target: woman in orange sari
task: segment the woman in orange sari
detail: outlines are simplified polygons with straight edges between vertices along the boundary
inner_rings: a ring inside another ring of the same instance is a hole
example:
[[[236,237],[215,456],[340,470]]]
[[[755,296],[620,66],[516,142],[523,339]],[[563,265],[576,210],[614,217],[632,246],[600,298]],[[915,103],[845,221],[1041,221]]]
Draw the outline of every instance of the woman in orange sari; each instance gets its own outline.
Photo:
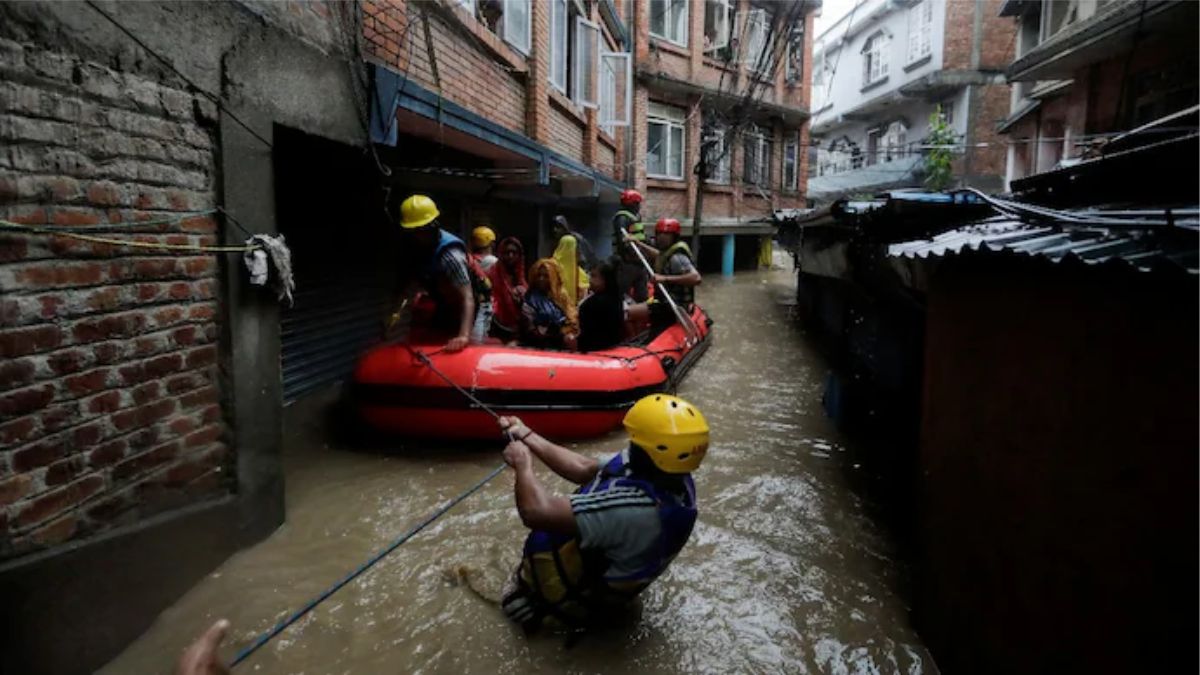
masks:
[[[529,272],[530,285],[522,304],[521,334],[523,344],[534,347],[553,349],[575,349],[578,332],[578,318],[576,306],[568,297],[563,287],[561,268],[553,258],[544,258],[535,262]]]

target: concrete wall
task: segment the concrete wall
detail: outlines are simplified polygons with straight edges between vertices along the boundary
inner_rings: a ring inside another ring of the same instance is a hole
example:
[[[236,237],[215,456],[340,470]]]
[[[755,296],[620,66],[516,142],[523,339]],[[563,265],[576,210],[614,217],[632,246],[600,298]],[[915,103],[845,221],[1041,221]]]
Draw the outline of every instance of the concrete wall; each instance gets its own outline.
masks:
[[[918,561],[918,627],[947,673],[1166,672],[1194,658],[1193,615],[1196,595],[1197,393],[1197,289],[1193,279],[1080,264],[993,257],[947,261],[932,284],[928,304]]]
[[[853,25],[848,25],[851,15],[847,15],[817,36],[813,49],[814,67],[826,69],[825,84],[814,98],[812,126],[818,128],[870,100],[893,93],[906,84],[943,68],[944,52],[948,9],[958,5],[970,7],[970,3],[944,0],[924,0],[933,3],[933,22],[931,40],[932,55],[928,61],[906,72],[910,24],[916,8],[908,8],[888,0],[862,0],[853,14]],[[864,48],[866,41],[881,30],[892,37],[888,45],[888,81],[863,92]]]

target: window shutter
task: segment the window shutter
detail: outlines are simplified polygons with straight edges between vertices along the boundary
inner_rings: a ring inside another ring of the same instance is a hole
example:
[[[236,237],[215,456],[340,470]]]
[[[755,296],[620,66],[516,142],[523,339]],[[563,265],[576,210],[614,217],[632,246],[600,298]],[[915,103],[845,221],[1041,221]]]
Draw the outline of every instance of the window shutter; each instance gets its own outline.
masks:
[[[588,21],[582,17],[577,17],[576,22],[573,73],[574,92],[572,98],[583,107],[597,108],[596,82],[598,70],[598,59],[601,34],[598,24]]]
[[[600,108],[601,124],[607,126],[628,126],[631,121],[632,95],[632,77],[631,54],[622,52],[604,52],[600,58],[603,85],[601,91],[602,104]]]

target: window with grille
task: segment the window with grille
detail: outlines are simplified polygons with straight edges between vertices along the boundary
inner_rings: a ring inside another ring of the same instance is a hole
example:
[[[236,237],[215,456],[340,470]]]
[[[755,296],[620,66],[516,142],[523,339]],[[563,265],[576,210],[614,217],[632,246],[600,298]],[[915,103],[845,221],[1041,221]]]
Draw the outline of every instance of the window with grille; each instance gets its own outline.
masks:
[[[766,188],[770,188],[770,172],[772,149],[768,130],[764,130],[752,125],[744,134],[743,141],[743,150],[744,160],[743,181],[747,184]]]
[[[799,132],[793,132],[787,136],[784,147],[783,164],[783,190],[796,191],[798,188]]]

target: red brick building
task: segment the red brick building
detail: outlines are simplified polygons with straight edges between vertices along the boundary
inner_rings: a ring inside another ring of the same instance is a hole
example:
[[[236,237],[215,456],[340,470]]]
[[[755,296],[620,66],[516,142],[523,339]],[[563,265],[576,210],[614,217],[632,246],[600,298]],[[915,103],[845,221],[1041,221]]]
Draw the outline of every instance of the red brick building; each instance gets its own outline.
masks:
[[[1000,13],[1018,26],[1015,60],[1006,68],[1009,81],[1014,83],[1007,117],[997,126],[1008,142],[1007,179],[1009,183],[1077,161],[1118,135],[1200,103],[1196,31],[1197,3],[1183,1],[1125,2],[1090,0],[1071,3],[1007,0]],[[1172,128],[1187,126],[1189,122],[1166,125]]]

